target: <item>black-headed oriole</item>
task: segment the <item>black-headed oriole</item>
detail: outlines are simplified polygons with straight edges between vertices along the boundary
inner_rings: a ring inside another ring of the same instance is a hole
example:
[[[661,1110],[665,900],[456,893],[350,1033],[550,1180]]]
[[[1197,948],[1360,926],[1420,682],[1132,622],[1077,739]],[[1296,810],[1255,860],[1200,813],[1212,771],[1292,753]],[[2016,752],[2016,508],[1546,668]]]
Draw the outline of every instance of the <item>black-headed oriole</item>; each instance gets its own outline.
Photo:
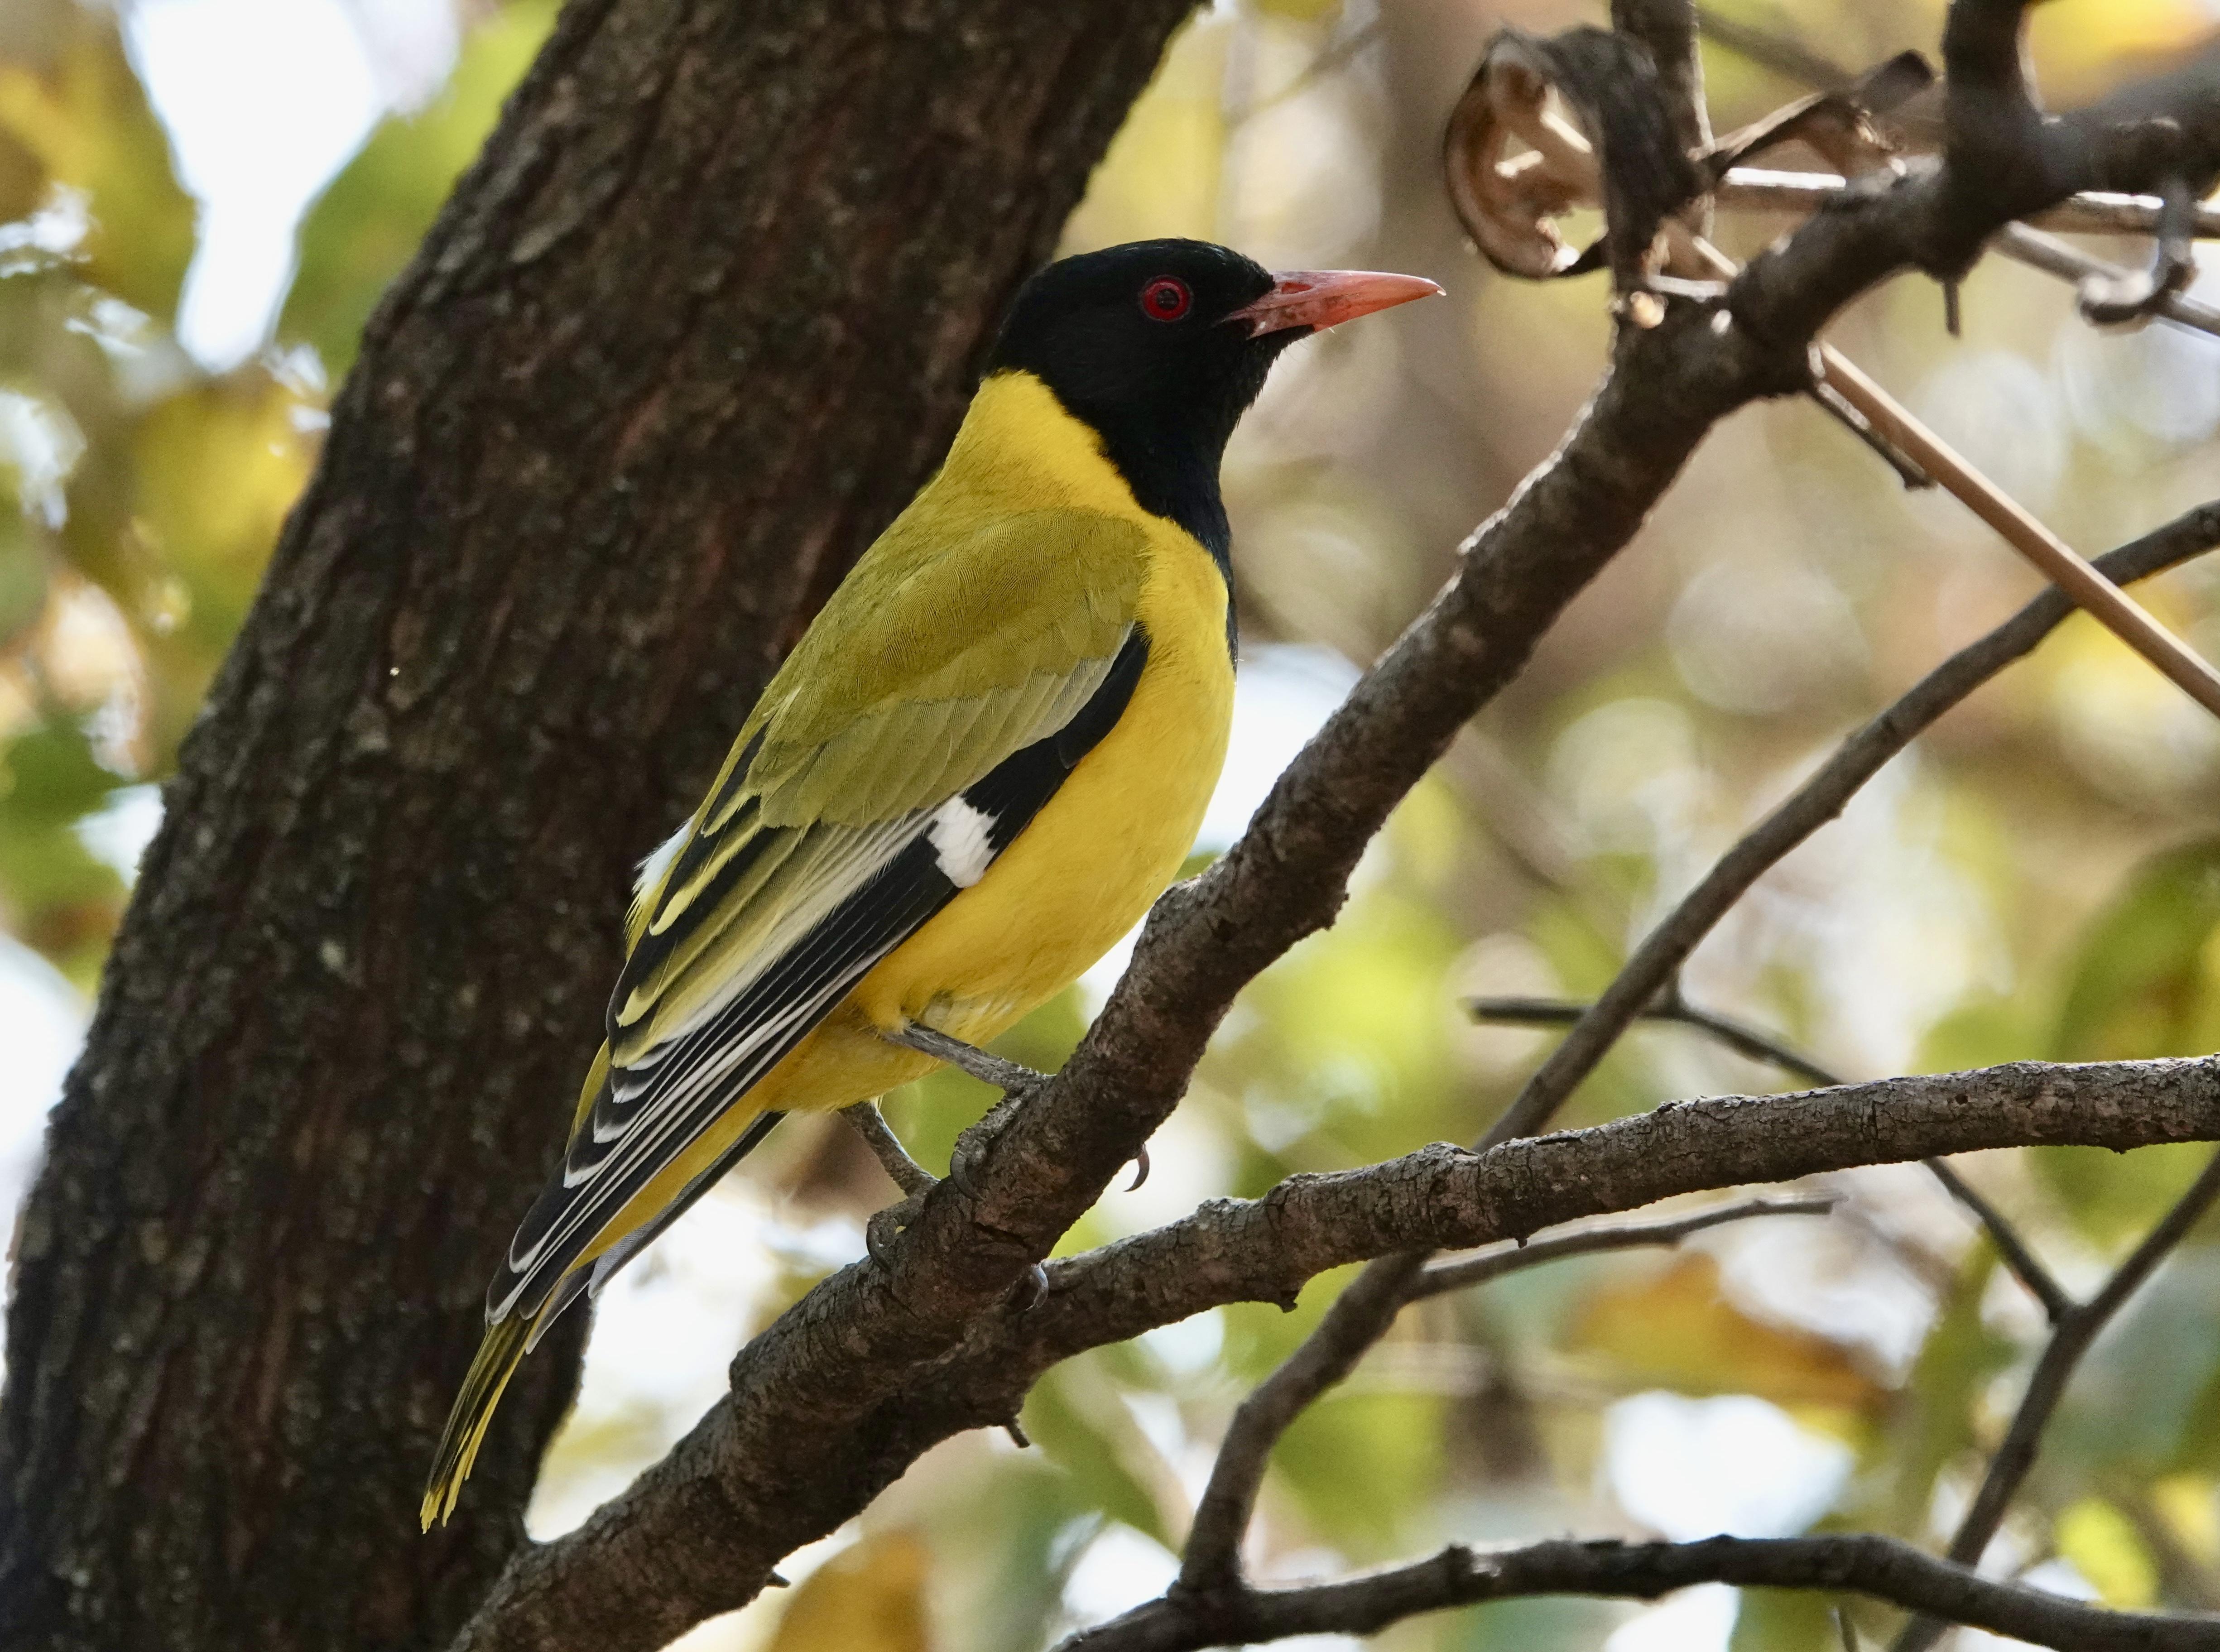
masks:
[[[563,1162],[519,1229],[488,1296],[488,1330],[447,1423],[421,1507],[426,1527],[451,1512],[507,1379],[557,1313],[630,1260],[792,1109],[839,1109],[921,1075],[933,1060],[881,1035],[915,1021],[974,1044],[990,1039],[1078,976],[1139,920],[1188,854],[1226,751],[1233,685],[1228,528],[1217,474],[1224,446],[1282,348],[1312,332],[1440,290],[1419,277],[1351,271],[1273,273],[1223,246],[1161,240],[1074,257],[1042,270],[1019,293],[944,466],[857,563],[767,688],[692,820],[644,866],[601,1051],[585,1079]]]

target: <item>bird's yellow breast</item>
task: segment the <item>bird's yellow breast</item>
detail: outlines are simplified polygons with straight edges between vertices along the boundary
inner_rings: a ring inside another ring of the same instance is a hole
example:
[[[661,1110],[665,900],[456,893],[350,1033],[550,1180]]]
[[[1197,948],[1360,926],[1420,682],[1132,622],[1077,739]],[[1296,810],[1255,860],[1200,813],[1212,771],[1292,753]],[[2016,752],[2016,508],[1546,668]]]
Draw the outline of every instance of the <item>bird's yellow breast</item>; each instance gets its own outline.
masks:
[[[1140,920],[1188,854],[1225,756],[1234,681],[1227,645],[1225,583],[1206,549],[1181,527],[1141,509],[1093,434],[1030,375],[1008,374],[983,386],[934,488],[989,493],[1002,509],[1080,507],[1133,520],[1146,533],[1147,564],[1136,616],[1149,639],[1148,657],[1125,713],[976,884],[965,890],[858,983],[846,1001],[759,1087],[761,1107],[835,1108],[874,1095],[927,1071],[933,1063],[877,1036],[913,1019],[975,1044],[992,1038],[1078,977]]]

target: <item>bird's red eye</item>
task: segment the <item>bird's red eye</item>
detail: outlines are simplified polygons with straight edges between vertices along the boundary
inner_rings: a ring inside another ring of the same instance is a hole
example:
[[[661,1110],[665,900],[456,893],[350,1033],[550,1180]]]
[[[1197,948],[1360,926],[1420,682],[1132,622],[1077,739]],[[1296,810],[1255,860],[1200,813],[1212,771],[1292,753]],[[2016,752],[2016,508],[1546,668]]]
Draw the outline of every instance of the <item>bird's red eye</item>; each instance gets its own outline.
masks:
[[[1187,284],[1174,277],[1160,276],[1147,281],[1141,292],[1140,302],[1144,312],[1152,319],[1163,321],[1175,321],[1187,315],[1192,304],[1192,295]]]

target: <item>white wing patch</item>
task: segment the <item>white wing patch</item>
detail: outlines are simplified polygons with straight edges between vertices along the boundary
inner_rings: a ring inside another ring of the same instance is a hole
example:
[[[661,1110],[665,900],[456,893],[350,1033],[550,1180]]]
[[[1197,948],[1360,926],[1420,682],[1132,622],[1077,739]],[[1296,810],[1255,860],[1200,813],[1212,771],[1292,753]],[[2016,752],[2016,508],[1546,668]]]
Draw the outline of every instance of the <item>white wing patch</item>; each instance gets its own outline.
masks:
[[[935,849],[939,870],[958,888],[967,888],[977,884],[995,856],[989,835],[993,818],[970,804],[960,795],[950,799],[933,813],[926,835]]]
[[[630,919],[636,920],[642,907],[651,897],[683,848],[693,824],[689,820],[682,822],[675,831],[639,863],[635,880]]]

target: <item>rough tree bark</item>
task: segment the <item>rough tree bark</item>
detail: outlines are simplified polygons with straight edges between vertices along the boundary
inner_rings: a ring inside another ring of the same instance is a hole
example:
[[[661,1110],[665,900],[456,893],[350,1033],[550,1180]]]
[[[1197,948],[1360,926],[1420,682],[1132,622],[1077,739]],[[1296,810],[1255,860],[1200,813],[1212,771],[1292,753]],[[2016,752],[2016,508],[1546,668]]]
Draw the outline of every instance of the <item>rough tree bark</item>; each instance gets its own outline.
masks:
[[[907,496],[952,429],[988,327],[1018,278],[1046,252],[1089,170],[1186,9],[1186,0],[721,3],[719,0],[575,0],[477,165],[371,324],[316,477],[286,528],[260,598],[185,749],[18,1240],[0,1441],[0,1648],[426,1647],[451,1633],[514,1548],[535,1463],[574,1381],[577,1328],[525,1368],[452,1529],[419,1539],[414,1512],[427,1453],[477,1334],[481,1285],[559,1133],[614,970],[628,865],[682,816],[773,662],[857,551]]]

